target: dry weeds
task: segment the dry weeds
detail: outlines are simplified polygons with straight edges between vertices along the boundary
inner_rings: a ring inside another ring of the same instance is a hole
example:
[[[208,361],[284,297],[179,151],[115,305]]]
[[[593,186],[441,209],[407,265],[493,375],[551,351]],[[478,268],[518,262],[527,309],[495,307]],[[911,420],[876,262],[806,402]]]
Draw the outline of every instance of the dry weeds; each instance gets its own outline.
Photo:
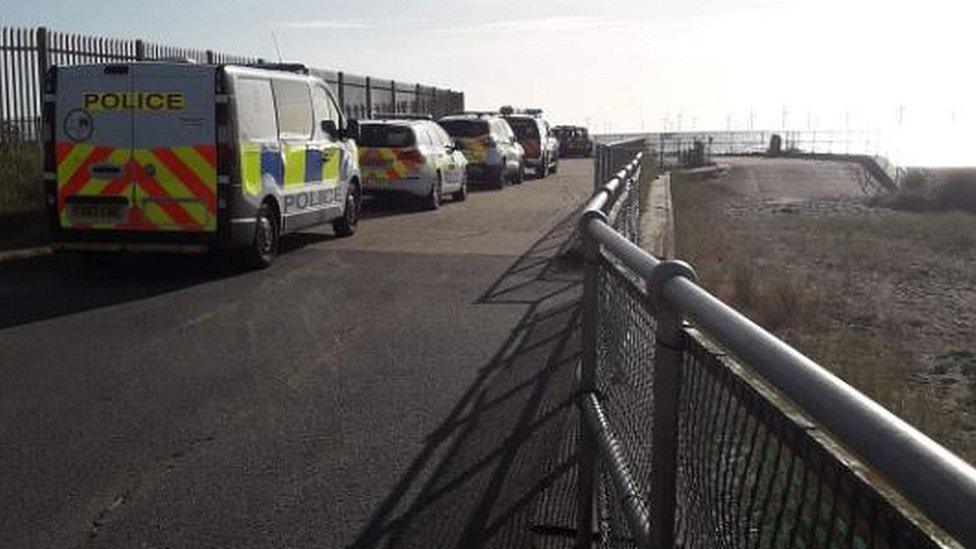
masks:
[[[848,208],[805,203],[781,209],[733,194],[706,181],[673,180],[676,256],[691,261],[706,288],[972,463],[976,461],[976,291],[976,216],[963,213],[911,213],[867,208],[860,202]]]

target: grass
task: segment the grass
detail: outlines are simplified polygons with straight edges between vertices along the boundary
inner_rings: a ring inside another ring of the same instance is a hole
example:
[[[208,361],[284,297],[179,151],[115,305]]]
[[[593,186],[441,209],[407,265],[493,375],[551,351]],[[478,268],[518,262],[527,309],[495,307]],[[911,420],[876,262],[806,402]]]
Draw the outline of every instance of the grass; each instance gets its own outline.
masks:
[[[43,209],[43,191],[42,187],[40,150],[36,143],[31,142],[23,143],[0,143],[0,215],[33,211]]]
[[[972,463],[976,461],[976,356],[971,339],[976,330],[976,314],[968,314],[976,295],[976,216],[962,212],[926,213],[879,210],[816,215],[806,213],[780,214],[747,205],[720,186],[675,177],[672,187],[676,256],[693,264],[704,287]]]

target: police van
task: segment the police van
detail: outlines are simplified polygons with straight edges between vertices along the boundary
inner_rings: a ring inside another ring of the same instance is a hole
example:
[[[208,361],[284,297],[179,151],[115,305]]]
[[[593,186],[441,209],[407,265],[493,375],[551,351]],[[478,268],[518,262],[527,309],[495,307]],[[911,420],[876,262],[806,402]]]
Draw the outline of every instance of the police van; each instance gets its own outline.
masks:
[[[360,207],[360,175],[355,139],[330,88],[300,65],[206,65],[187,62],[134,62],[119,64],[95,64],[52,68],[45,81],[44,108],[44,167],[45,193],[56,250],[101,251],[169,251],[200,252],[220,248],[240,249],[252,265],[262,267],[273,262],[281,235],[329,221],[339,236],[349,236],[355,231]]]

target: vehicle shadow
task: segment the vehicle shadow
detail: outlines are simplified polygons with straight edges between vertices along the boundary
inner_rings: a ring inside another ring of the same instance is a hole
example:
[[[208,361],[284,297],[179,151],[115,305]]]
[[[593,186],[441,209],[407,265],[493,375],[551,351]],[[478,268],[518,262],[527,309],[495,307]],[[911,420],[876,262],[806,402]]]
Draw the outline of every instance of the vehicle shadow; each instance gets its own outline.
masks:
[[[426,446],[413,460],[393,490],[389,493],[350,547],[456,547],[571,546],[574,541],[576,442],[576,375],[579,353],[581,270],[568,254],[577,215],[566,218],[513,263],[476,302],[481,304],[516,303],[527,304],[527,310],[490,362],[481,368],[476,379],[440,425],[426,438]]]
[[[0,329],[87,311],[160,295],[216,280],[245,275],[251,272],[232,254],[220,252],[209,254],[122,254],[114,258],[90,264],[76,257],[60,257],[48,254],[0,263]],[[290,253],[310,245],[335,239],[333,233],[303,232],[285,236],[281,242],[279,261]]]

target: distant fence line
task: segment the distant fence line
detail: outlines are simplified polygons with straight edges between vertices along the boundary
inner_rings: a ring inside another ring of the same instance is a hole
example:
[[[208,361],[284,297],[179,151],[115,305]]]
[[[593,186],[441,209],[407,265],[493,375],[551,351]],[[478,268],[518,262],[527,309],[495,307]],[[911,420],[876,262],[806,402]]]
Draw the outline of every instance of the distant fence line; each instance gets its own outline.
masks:
[[[706,155],[734,155],[762,153],[767,151],[773,135],[780,135],[782,150],[819,154],[888,156],[887,145],[880,131],[855,129],[845,130],[812,130],[698,131],[694,131],[596,135],[596,140],[605,143],[633,138],[644,138],[653,143],[660,162],[666,164],[693,149],[696,141],[704,144]]]
[[[43,28],[22,28],[0,27],[0,142],[19,140],[35,141],[39,135],[41,82],[48,67],[103,62],[185,58],[201,63],[258,63],[260,58],[153,43],[138,39],[123,39],[66,33]],[[312,68],[311,72],[332,85],[347,115],[352,118],[364,118],[375,112],[422,113],[437,116],[464,108],[464,93],[424,85]]]

